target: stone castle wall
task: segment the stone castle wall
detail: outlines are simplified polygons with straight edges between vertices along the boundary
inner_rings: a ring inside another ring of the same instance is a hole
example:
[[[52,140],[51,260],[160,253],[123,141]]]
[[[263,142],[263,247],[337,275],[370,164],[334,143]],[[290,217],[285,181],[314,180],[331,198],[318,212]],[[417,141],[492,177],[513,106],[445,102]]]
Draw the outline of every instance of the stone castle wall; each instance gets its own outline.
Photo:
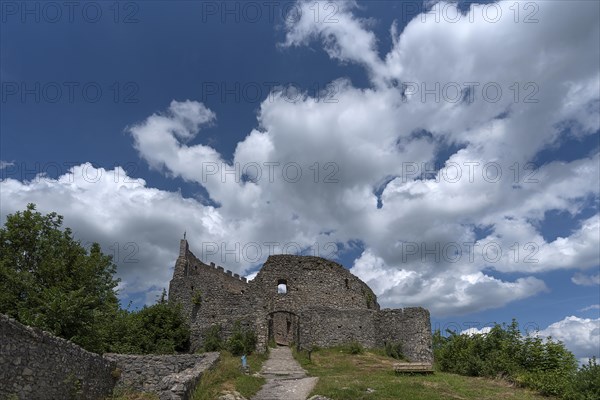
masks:
[[[221,325],[224,338],[230,336],[236,321],[240,321],[243,325],[254,328],[254,313],[252,297],[248,290],[248,284],[245,279],[219,266],[204,263],[194,256],[187,246],[187,242],[182,242],[179,259],[177,260],[173,279],[170,283],[169,292],[169,300],[182,305],[184,315],[189,322],[192,331],[191,342],[192,351],[202,347],[204,334],[212,325]]]
[[[111,393],[115,382],[112,376],[115,364],[101,356],[87,351],[75,344],[32,327],[28,327],[0,313],[0,398],[8,398],[11,394],[22,400],[87,399],[102,399]]]
[[[249,283],[255,293],[261,293],[262,306],[271,311],[285,310],[290,312],[299,313],[308,308],[326,306],[330,308],[343,310],[352,309],[362,310],[367,309],[379,309],[376,298],[371,289],[363,282],[339,264],[322,258],[310,256],[274,255],[269,257],[254,280]],[[284,294],[278,293],[277,289],[279,282],[285,282],[288,291]]]
[[[377,311],[373,310],[341,310],[324,307],[307,309],[302,315],[302,323],[300,328],[301,334],[301,346],[309,349],[315,346],[322,347],[341,345],[356,341],[360,343],[365,347],[370,348],[378,347],[375,325]]]
[[[300,340],[302,347],[310,348],[314,346],[325,347],[346,344],[355,341],[360,343],[367,348],[384,347],[386,343],[394,344],[401,343],[404,356],[414,362],[422,362],[433,363],[433,358],[431,328],[429,312],[423,308],[386,309],[382,310],[338,310],[325,307],[307,309],[301,316],[303,323],[300,328],[301,336]]]
[[[387,343],[402,343],[403,347],[403,353],[409,360],[413,361],[433,363],[433,353],[430,315],[428,310],[420,307],[411,307],[413,308],[395,309],[385,309],[378,312],[376,321],[377,341],[381,347]]]
[[[191,327],[192,348],[197,349],[202,346],[205,334],[212,325],[222,326],[222,338],[227,340],[236,321],[256,332],[259,350],[265,350],[270,338],[282,344],[294,343],[302,347],[318,346],[325,347],[357,341],[366,347],[382,347],[387,343],[402,342],[405,355],[412,361],[432,362],[431,331],[429,312],[422,308],[410,308],[394,310],[381,310],[374,293],[364,282],[337,263],[317,257],[307,256],[277,255],[269,257],[255,278],[249,282],[213,264],[207,265],[195,257],[189,250],[187,242],[183,239],[169,291],[169,301],[181,303]],[[285,285],[285,294],[278,291],[278,285]]]

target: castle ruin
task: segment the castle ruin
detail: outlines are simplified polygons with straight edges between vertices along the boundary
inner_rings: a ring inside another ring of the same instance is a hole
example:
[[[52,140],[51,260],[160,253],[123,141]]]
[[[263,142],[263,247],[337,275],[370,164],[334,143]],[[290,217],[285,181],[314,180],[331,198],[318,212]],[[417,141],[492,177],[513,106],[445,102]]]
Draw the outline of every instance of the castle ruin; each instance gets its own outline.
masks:
[[[180,250],[169,289],[169,301],[182,304],[183,312],[191,327],[192,350],[201,349],[206,332],[214,325],[221,325],[224,340],[230,336],[236,322],[254,331],[258,340],[257,346],[260,351],[266,350],[269,340],[284,345],[294,344],[302,348],[335,346],[355,341],[368,348],[384,347],[386,343],[402,343],[403,354],[411,361],[432,363],[433,359],[430,316],[428,310],[420,307],[397,309],[381,309],[373,292],[364,282],[337,263],[313,256],[275,255],[269,257],[255,278],[250,281],[212,263],[208,265],[199,260],[189,249],[188,243],[185,239],[180,242]]]

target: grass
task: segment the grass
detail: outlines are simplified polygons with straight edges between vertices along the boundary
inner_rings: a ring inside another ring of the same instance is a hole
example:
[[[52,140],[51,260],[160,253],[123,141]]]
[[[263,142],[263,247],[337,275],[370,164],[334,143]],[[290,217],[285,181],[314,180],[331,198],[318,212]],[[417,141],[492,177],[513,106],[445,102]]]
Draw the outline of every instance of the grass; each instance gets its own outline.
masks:
[[[112,396],[107,398],[107,400],[159,400],[158,394],[142,392],[137,392],[132,390],[117,388]]]
[[[221,351],[221,358],[216,367],[204,373],[200,381],[193,394],[193,400],[214,400],[222,392],[228,390],[230,391],[235,390],[247,398],[253,396],[262,386],[265,382],[265,378],[252,376],[252,374],[260,371],[263,363],[268,357],[266,354],[253,354],[247,357],[247,361],[250,368],[250,374],[247,375],[241,372],[241,362],[240,357],[236,357],[225,351]],[[158,400],[158,395],[150,393],[145,393],[123,390],[122,389],[106,400]]]
[[[256,373],[260,371],[263,363],[267,358],[268,354],[253,354],[248,356],[247,360],[250,370],[250,375],[244,374],[241,370],[241,362],[240,357],[236,357],[226,351],[222,351],[220,360],[216,367],[206,372],[201,379],[193,394],[193,400],[214,400],[222,391],[237,391],[245,397],[249,398],[255,394],[262,386],[266,380],[262,377],[252,376]]]
[[[437,372],[431,375],[400,375],[393,372],[393,364],[398,361],[386,356],[380,351],[365,350],[362,354],[349,354],[348,348],[331,348],[313,351],[309,362],[306,352],[294,352],[294,356],[311,376],[318,376],[319,380],[311,395],[323,395],[335,400],[352,399],[384,400],[391,399],[431,400],[446,399],[479,400],[493,399],[536,400],[549,399],[528,390],[514,387],[505,381],[467,377],[453,374]],[[369,393],[366,389],[374,389]]]

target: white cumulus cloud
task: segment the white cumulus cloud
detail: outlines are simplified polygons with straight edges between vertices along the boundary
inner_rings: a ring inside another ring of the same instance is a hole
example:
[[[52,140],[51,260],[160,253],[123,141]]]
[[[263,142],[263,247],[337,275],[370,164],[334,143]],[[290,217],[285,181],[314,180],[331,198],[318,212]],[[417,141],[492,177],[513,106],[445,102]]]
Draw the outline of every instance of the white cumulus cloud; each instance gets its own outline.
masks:
[[[600,125],[597,105],[600,100],[600,27],[598,2],[538,2],[539,23],[516,23],[508,17],[494,23],[467,15],[456,23],[417,16],[401,31],[391,26],[392,48],[381,56],[371,22],[355,17],[356,2],[337,2],[336,24],[310,17],[315,11],[304,1],[297,4],[306,11],[297,21],[288,21],[283,47],[321,46],[334,63],[355,63],[368,71],[370,86],[359,89],[343,76],[333,82],[336,102],[321,102],[305,93],[293,102],[277,89],[259,107],[256,128],[248,131],[232,155],[220,154],[214,147],[194,143],[202,128],[215,122],[219,116],[197,100],[172,101],[163,113],[156,113],[127,127],[139,156],[155,170],[205,188],[216,207],[147,186],[145,182],[125,183],[107,178],[116,171],[97,169],[85,164],[56,180],[39,179],[28,182],[5,179],[0,195],[3,216],[36,201],[42,210],[62,212],[69,224],[84,237],[107,244],[137,242],[140,262],[121,266],[124,290],[136,291],[166,286],[182,232],[187,230],[192,250],[206,261],[214,261],[242,274],[252,271],[272,252],[304,252],[335,257],[337,248],[359,242],[365,249],[350,268],[374,289],[384,307],[425,306],[436,316],[463,314],[498,307],[547,291],[541,273],[557,269],[585,271],[600,265],[599,215],[579,218],[591,199],[598,199],[599,160],[598,153],[583,154],[577,159],[530,165],[541,151],[558,146],[567,138],[597,134]],[[579,221],[575,230],[548,241],[538,229],[548,211],[565,211]],[[93,184],[76,179],[85,169],[106,175]],[[499,1],[503,14],[511,17],[513,1]],[[516,279],[499,278],[493,271],[516,273]],[[480,16],[484,5],[475,4],[470,12]],[[499,88],[503,94],[491,100],[492,89]],[[455,150],[440,159],[440,153],[449,147]],[[456,10],[456,3],[439,3],[445,7]],[[318,3],[323,15],[329,2]],[[456,102],[449,91],[457,90]]]
[[[592,275],[588,275],[580,273],[576,273],[571,279],[574,284],[585,286],[600,286],[600,274]]]
[[[580,360],[595,356],[600,359],[600,318],[594,319],[575,317],[577,316],[568,316],[561,320],[550,325],[545,329],[539,331],[539,335],[543,337],[549,336],[556,340],[562,341],[569,350]]]

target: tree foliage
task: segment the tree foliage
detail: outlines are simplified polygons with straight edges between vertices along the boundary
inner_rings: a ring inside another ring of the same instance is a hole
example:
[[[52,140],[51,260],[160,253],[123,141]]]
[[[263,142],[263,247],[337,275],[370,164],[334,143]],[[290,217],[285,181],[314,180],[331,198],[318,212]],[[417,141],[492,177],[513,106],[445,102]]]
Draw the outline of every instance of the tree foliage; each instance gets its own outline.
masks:
[[[168,354],[176,352],[183,352],[189,350],[189,328],[182,316],[180,305],[173,306],[166,301],[166,292],[164,291],[158,303],[151,306],[146,306],[137,311],[120,310],[117,317],[112,325],[112,335],[108,341],[107,348],[111,352],[134,354]]]
[[[61,231],[62,217],[54,213],[43,215],[35,210],[35,205],[29,204],[26,210],[8,216],[4,227],[0,229],[0,312],[7,314],[28,325],[35,326],[77,343],[90,350],[102,351],[102,335],[98,334],[118,309],[118,302],[114,289],[119,281],[113,277],[116,269],[110,256],[103,255],[98,244],[94,243],[88,252],[73,236],[69,227]]]
[[[63,217],[53,212],[45,215],[38,212],[34,204],[29,204],[24,211],[8,215],[5,224],[0,230],[0,312],[8,315],[27,325],[37,327],[74,342],[93,352],[119,351],[129,353],[165,353],[186,350],[189,340],[189,331],[179,309],[168,304],[165,292],[158,304],[133,312],[120,309],[115,289],[119,281],[115,278],[116,268],[111,256],[103,254],[99,245],[95,243],[87,250],[73,236],[71,229],[62,227]]]
[[[226,347],[228,351],[237,356],[251,354],[255,350],[257,341],[256,334],[251,330],[241,325],[240,321],[236,321],[233,330],[232,334],[226,343]]]
[[[543,394],[557,396],[567,399],[580,399],[597,398],[587,394],[598,392],[600,385],[600,368],[594,363],[583,367],[578,371],[577,362],[573,354],[566,349],[563,343],[555,341],[550,337],[545,339],[532,335],[522,336],[517,323],[514,319],[509,326],[496,324],[487,334],[469,335],[448,331],[449,337],[442,336],[438,329],[433,336],[434,353],[437,366],[440,370],[469,376],[500,377],[521,385],[538,391]]]
[[[589,359],[588,363],[580,368],[573,381],[565,397],[570,400],[589,400],[600,399],[600,364],[598,364],[596,358],[593,357]]]
[[[210,327],[206,332],[204,336],[204,342],[203,347],[204,351],[210,352],[214,351],[218,351],[222,350],[224,346],[221,335],[222,328],[220,324],[215,324]]]

